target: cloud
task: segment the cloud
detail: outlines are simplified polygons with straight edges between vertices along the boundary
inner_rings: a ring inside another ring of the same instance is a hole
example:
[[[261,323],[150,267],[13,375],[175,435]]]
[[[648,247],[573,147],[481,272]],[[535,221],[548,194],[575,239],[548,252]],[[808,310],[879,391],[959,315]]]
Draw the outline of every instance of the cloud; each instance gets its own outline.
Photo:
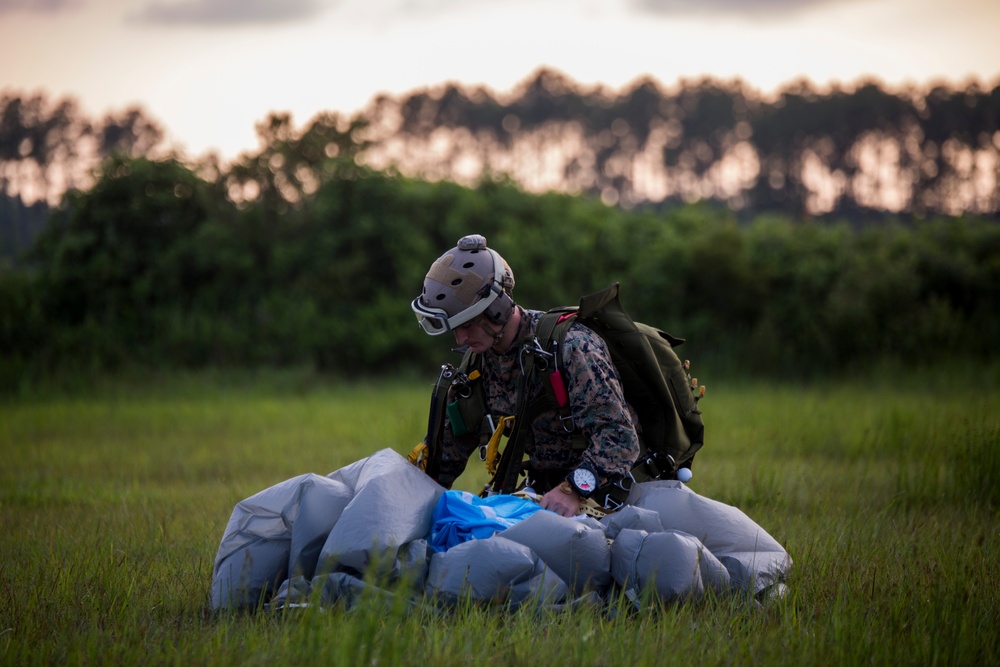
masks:
[[[21,10],[25,10],[37,13],[56,12],[72,8],[79,5],[79,0],[0,0],[0,14]]]
[[[335,0],[188,0],[181,2],[153,2],[145,6],[135,18],[146,23],[221,26],[288,22],[301,20],[317,15],[333,4]]]
[[[849,0],[630,0],[631,4],[639,10],[658,15],[717,15],[721,14],[740,15],[749,17],[768,16],[804,11],[812,8]]]

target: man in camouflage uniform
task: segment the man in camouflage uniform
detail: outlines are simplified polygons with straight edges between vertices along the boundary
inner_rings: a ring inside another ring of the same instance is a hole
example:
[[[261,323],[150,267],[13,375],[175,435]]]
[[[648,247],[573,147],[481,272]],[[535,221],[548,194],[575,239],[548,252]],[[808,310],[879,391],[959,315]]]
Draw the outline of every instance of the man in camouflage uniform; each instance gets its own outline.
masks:
[[[542,496],[541,505],[566,517],[578,514],[585,499],[591,497],[599,487],[624,479],[639,455],[636,414],[625,402],[619,377],[603,340],[586,327],[573,323],[567,332],[558,365],[563,371],[574,429],[567,430],[556,409],[538,415],[525,437],[525,451],[528,455],[528,484]],[[511,269],[499,254],[488,248],[482,235],[465,236],[432,265],[425,278],[422,294],[411,303],[423,329],[433,336],[451,331],[458,345],[481,356],[481,380],[488,413],[493,419],[514,414],[521,368],[520,359],[523,349],[533,342],[542,312],[517,307],[511,295],[515,283]],[[469,456],[482,444],[477,430],[456,437],[447,419],[444,424],[438,482],[449,489],[465,468]],[[527,389],[529,402],[544,393],[541,374],[535,373]]]

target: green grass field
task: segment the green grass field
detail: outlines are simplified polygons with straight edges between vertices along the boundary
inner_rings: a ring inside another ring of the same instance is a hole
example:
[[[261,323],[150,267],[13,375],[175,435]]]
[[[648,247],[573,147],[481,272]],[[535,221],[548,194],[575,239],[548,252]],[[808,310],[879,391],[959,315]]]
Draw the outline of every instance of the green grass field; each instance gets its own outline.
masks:
[[[994,368],[899,374],[877,371],[867,378],[798,385],[714,379],[703,403],[709,442],[696,461],[692,490],[739,507],[783,544],[795,560],[788,597],[761,610],[728,596],[663,607],[636,615],[606,615],[588,607],[559,613],[469,608],[444,616],[381,605],[276,612],[211,614],[206,611],[213,560],[230,513],[239,500],[305,471],[325,474],[387,446],[405,454],[422,434],[430,382],[339,385],[304,373],[178,375],[110,380],[70,390],[36,390],[0,403],[0,656],[4,665],[97,664],[574,665],[752,664],[815,665],[984,665],[1000,656],[1000,373]],[[459,485],[477,491],[486,478],[475,460]]]

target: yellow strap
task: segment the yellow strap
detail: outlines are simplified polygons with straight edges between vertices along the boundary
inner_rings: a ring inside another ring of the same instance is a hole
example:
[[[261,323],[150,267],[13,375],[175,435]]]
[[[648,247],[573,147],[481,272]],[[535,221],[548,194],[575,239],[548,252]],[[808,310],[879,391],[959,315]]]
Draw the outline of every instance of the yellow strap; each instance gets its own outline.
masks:
[[[497,471],[497,462],[500,442],[505,430],[506,425],[514,419],[514,416],[504,416],[499,418],[497,425],[488,443],[485,460],[486,469],[490,475],[495,475]]]
[[[419,468],[422,471],[426,472],[429,456],[429,449],[425,443],[421,442],[417,445],[416,445],[407,457],[408,461]]]

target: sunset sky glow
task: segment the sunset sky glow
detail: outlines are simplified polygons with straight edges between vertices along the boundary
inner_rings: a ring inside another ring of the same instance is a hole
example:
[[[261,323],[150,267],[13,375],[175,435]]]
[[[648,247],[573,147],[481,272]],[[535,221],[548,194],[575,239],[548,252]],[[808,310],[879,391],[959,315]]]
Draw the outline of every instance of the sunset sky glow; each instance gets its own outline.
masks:
[[[581,0],[157,0],[0,0],[0,93],[45,93],[51,97],[73,96],[93,116],[139,104],[165,127],[171,140],[193,157],[213,149],[226,159],[256,147],[254,124],[273,111],[289,111],[298,126],[322,110],[353,114],[379,94],[399,95],[449,82],[486,86],[500,95],[509,92],[543,66],[553,68],[584,84],[618,89],[647,76],[669,88],[683,78],[737,78],[766,93],[800,77],[822,85],[876,78],[891,85],[943,82],[961,86],[972,80],[991,87],[1000,83],[1000,3],[996,0]]]

